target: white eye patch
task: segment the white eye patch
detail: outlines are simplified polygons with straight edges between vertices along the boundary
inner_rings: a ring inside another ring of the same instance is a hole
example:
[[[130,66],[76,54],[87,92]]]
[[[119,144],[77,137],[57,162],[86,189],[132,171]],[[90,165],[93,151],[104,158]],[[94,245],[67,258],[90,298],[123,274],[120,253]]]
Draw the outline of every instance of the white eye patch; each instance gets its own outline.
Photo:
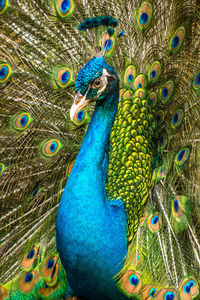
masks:
[[[98,93],[100,93],[104,91],[106,89],[108,81],[107,78],[108,76],[112,77],[113,76],[109,74],[105,68],[103,70],[103,75],[102,73],[101,79],[103,80],[103,84],[101,88],[99,89]]]

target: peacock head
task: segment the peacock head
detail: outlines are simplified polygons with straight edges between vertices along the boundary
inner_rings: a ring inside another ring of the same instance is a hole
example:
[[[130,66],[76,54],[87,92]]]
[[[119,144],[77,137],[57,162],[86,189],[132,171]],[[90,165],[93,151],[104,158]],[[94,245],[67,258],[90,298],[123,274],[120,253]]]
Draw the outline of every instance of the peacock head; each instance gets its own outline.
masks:
[[[78,74],[76,79],[75,86],[75,90],[76,94],[74,100],[74,102],[71,108],[70,115],[72,121],[78,113],[86,106],[91,102],[96,101],[97,105],[101,105],[107,99],[109,99],[109,95],[115,93],[118,98],[119,88],[119,79],[117,74],[115,70],[111,66],[106,64],[104,57],[95,57],[88,62],[81,70]]]

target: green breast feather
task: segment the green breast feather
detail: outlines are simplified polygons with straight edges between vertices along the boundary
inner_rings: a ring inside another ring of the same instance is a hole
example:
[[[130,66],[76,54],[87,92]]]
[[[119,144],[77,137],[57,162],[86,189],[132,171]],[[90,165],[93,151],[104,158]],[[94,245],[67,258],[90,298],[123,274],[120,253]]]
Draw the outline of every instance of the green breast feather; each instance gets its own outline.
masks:
[[[109,154],[109,161],[107,190],[111,199],[124,199],[128,220],[128,235],[129,241],[131,241],[140,221],[142,220],[145,206],[151,185],[153,154],[153,138],[155,134],[156,125],[155,118],[153,114],[153,109],[149,103],[149,98],[146,94],[146,90],[142,89],[142,98],[137,97],[130,91],[121,90],[120,94],[120,99],[118,111],[112,131],[110,139],[111,139],[111,150]]]

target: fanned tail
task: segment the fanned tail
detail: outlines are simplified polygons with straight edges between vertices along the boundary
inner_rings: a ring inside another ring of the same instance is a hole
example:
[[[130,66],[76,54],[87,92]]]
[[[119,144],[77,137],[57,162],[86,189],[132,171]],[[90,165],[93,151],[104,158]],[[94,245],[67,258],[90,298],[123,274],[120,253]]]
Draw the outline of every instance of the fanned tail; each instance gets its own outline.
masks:
[[[128,230],[129,250],[124,267],[117,277],[120,289],[130,298],[147,299],[199,299],[200,249],[200,230],[199,173],[200,162],[199,149],[200,123],[199,119],[200,109],[199,99],[200,87],[200,39],[199,2],[194,0],[188,1],[91,1],[61,1],[23,1],[5,0],[0,2],[1,26],[0,41],[0,122],[1,126],[0,187],[1,198],[0,235],[0,299],[59,299],[70,295],[70,289],[56,250],[55,235],[55,223],[57,207],[64,187],[76,157],[92,111],[83,110],[73,125],[69,119],[69,109],[72,103],[75,76],[80,68],[99,51],[104,51],[108,63],[114,66],[120,76],[121,84],[119,109],[111,137],[111,145],[107,189],[110,198],[124,198],[128,219]],[[108,34],[106,26],[96,30],[94,35],[91,31],[80,33],[77,27],[84,19],[100,15],[111,15],[120,21],[118,28],[112,36]],[[153,155],[147,156],[144,144],[148,145]]]
[[[132,58],[127,63],[124,70],[122,90],[121,109],[132,111],[137,98],[148,100],[156,120],[156,131],[155,135],[157,147],[154,157],[153,166],[152,188],[148,196],[149,200],[145,209],[144,217],[140,220],[140,210],[138,216],[140,224],[132,240],[124,267],[119,275],[120,281],[120,288],[126,293],[128,297],[135,296],[139,293],[144,300],[154,296],[158,299],[198,299],[199,291],[200,250],[199,245],[200,236],[199,209],[199,133],[200,125],[198,116],[200,108],[199,101],[200,71],[199,66],[200,60],[199,53],[199,9],[198,2],[192,1],[185,3],[176,1],[161,3],[157,1],[148,1],[138,6],[135,16],[135,23],[128,23],[127,44],[132,42],[132,49],[127,50]],[[134,201],[143,201],[135,195],[130,209],[130,198],[127,205],[128,216],[134,223],[135,218],[129,216],[136,213]],[[139,162],[135,164],[132,155],[126,157],[138,170],[143,169],[143,177],[146,173],[144,162],[142,167]],[[127,86],[135,93],[127,95]],[[125,108],[128,97],[130,103],[129,108]],[[132,230],[130,224],[129,235],[132,237]],[[125,137],[131,129],[126,128]],[[124,142],[128,147],[128,143],[124,138]]]

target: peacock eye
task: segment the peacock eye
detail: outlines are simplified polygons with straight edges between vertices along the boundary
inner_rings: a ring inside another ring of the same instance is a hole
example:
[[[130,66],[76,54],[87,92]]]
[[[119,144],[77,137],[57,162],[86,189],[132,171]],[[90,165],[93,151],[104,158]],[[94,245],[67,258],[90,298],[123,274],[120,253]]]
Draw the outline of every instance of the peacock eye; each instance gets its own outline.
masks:
[[[92,88],[97,89],[101,87],[102,85],[102,81],[99,77],[98,79],[94,80],[92,84]]]

